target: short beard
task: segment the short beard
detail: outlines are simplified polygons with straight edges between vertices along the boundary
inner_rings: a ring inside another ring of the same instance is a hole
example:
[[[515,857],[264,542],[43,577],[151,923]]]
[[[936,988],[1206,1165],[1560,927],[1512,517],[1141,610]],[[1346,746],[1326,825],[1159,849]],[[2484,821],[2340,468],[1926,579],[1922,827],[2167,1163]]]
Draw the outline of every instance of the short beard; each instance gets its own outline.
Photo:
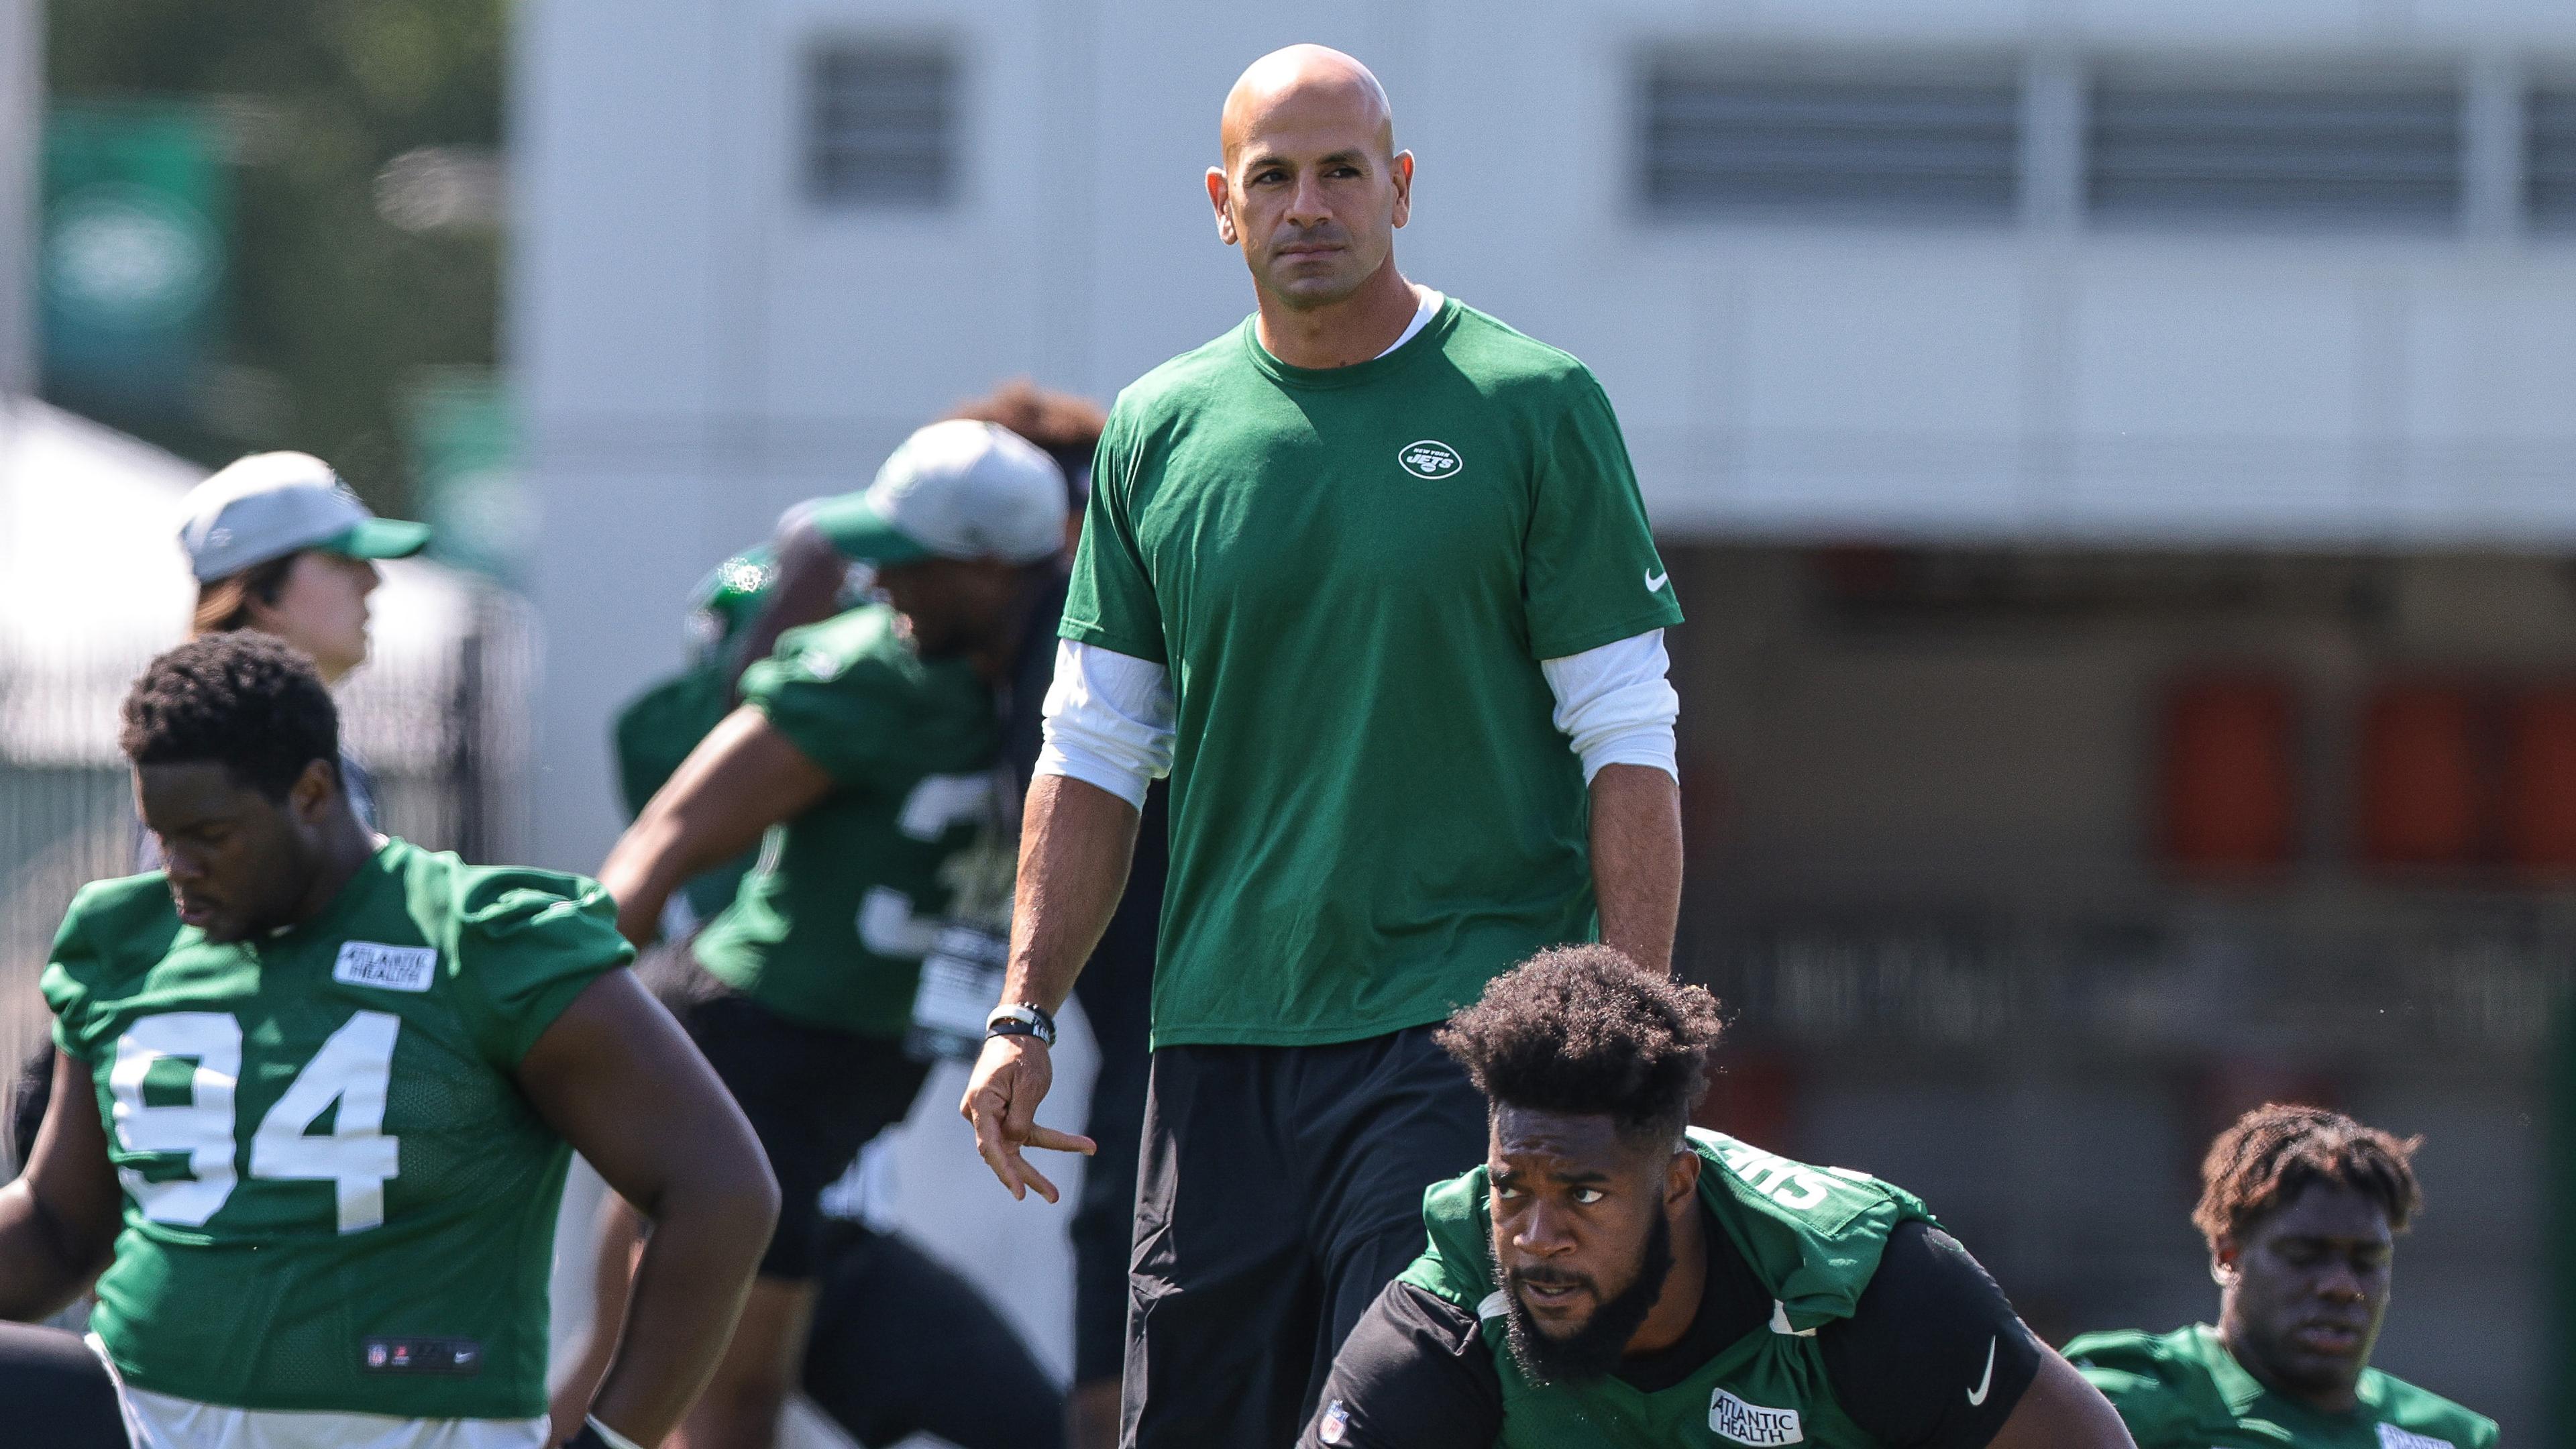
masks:
[[[1532,1321],[1507,1277],[1504,1293],[1508,1348],[1524,1376],[1538,1384],[1595,1379],[1608,1375],[1622,1360],[1627,1345],[1655,1306],[1673,1263],[1669,1220],[1657,1212],[1645,1244],[1638,1274],[1630,1286],[1601,1303],[1584,1326],[1565,1339],[1550,1338]]]

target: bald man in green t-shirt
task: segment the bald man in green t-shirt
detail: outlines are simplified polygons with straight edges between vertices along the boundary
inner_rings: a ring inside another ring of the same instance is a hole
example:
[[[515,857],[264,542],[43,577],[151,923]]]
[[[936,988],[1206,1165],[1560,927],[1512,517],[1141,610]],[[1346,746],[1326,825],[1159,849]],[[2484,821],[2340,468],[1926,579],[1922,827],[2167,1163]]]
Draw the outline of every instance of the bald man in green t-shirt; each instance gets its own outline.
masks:
[[[1483,1100],[1430,1039],[1431,1027],[1532,951],[1597,936],[1658,971],[1668,970],[1680,885],[1680,831],[1663,629],[1681,620],[1609,402],[1580,361],[1401,275],[1391,242],[1409,218],[1413,157],[1395,149],[1386,93],[1350,56],[1300,45],[1256,61],[1229,94],[1207,189],[1221,240],[1241,248],[1255,282],[1256,314],[1128,387],[1109,416],[1063,624],[1044,752],[1026,809],[1009,977],[963,1105],[987,1162],[1012,1192],[1055,1193],[1021,1148],[1088,1149],[1085,1140],[1036,1125],[1057,1009],[1117,902],[1147,780],[1169,773],[1172,860],[1153,1001],[1153,1061],[1135,1232],[1122,1436],[1127,1445],[1285,1445],[1294,1438],[1342,1336],[1419,1249],[1421,1189],[1481,1159]]]

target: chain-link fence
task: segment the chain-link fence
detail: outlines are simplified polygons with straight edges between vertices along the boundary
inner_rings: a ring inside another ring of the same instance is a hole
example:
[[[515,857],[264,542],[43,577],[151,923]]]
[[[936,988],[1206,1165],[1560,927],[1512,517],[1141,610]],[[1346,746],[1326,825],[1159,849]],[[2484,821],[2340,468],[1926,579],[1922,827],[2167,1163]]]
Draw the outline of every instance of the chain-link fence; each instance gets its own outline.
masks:
[[[133,872],[141,837],[127,772],[116,748],[117,707],[154,648],[67,638],[0,645],[0,1053],[0,1072],[10,1076],[44,1036],[49,1020],[37,984],[53,934],[72,895],[84,882]],[[464,632],[433,647],[369,665],[340,692],[344,743],[373,775],[384,830],[480,862],[505,858],[523,841],[524,687],[530,671],[532,633],[514,600],[488,591],[477,596]]]

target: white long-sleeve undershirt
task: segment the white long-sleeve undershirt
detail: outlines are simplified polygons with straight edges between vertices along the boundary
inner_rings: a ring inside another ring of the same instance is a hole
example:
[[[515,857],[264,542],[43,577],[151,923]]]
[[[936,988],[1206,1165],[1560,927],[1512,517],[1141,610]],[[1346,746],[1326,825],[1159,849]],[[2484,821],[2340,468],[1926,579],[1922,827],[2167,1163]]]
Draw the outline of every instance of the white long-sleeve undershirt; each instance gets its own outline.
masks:
[[[1176,706],[1164,666],[1075,641],[1059,641],[1055,674],[1044,704],[1043,745],[1035,772],[1077,778],[1140,806],[1151,780],[1168,775],[1172,760]],[[1659,628],[1570,656],[1541,661],[1541,671],[1557,701],[1551,720],[1582,761],[1586,782],[1609,763],[1646,765],[1678,777],[1674,731],[1679,699],[1668,681],[1669,660]]]

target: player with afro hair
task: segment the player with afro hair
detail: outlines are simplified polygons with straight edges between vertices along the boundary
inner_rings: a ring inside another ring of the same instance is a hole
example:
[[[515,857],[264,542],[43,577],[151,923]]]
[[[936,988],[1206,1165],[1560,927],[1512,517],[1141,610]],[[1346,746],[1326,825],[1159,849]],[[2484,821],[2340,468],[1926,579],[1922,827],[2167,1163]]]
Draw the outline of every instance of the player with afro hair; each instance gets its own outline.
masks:
[[[1596,1444],[1616,1449],[1712,1442],[1863,1449],[2127,1449],[2113,1408],[2028,1331],[1984,1269],[1906,1192],[1858,1172],[1811,1167],[1690,1124],[1725,1028],[1718,1001],[1603,944],[1548,948],[1495,979],[1436,1034],[1488,1102],[1486,1164],[1428,1190],[1421,1208],[1428,1250],[1380,1295],[1338,1354],[1301,1444],[1308,1449],[1489,1449],[1496,1444]]]

